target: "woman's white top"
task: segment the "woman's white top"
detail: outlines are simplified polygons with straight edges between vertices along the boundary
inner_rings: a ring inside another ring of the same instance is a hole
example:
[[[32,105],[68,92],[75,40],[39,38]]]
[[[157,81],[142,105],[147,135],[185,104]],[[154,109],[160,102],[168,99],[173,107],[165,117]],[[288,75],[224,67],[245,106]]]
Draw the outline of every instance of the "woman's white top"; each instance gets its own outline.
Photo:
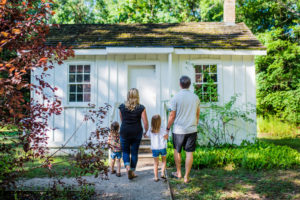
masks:
[[[154,150],[158,150],[163,149],[167,147],[167,141],[168,140],[164,139],[164,135],[168,134],[167,133],[165,129],[161,128],[160,131],[161,132],[156,133],[152,133],[150,129],[148,131],[146,134],[151,140],[151,149]]]

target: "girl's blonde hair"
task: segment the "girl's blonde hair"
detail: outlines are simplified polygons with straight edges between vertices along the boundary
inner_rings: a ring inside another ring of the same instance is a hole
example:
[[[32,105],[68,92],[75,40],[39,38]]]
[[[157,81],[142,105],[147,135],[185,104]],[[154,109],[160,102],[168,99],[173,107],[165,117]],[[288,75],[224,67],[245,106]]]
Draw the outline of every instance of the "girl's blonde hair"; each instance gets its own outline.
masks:
[[[139,93],[137,89],[136,88],[132,88],[128,91],[127,96],[127,101],[125,103],[125,107],[131,111],[132,111],[137,107],[135,106],[139,105]]]
[[[159,133],[161,125],[161,119],[160,115],[154,115],[151,120],[151,132],[154,133]]]

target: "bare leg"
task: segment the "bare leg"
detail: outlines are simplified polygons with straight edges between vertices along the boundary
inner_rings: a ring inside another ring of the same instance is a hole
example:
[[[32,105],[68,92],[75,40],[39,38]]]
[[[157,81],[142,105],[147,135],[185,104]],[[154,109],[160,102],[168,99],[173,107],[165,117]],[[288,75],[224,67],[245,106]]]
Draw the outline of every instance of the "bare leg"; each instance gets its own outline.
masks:
[[[186,152],[186,156],[185,167],[185,172],[184,181],[186,184],[189,180],[189,176],[193,162],[193,152]]]
[[[166,156],[162,156],[162,163],[161,176],[164,177],[165,176],[166,162]]]
[[[110,164],[111,168],[111,172],[115,171],[114,170],[115,159],[111,159],[111,163]]]
[[[177,177],[180,178],[182,177],[181,170],[181,154],[176,151],[178,150],[174,149],[174,158],[176,166],[177,172]]]
[[[116,160],[117,168],[117,173],[120,173],[121,167],[120,159],[118,159]]]
[[[157,180],[158,178],[158,172],[159,158],[157,157],[158,158],[154,158],[154,179]]]

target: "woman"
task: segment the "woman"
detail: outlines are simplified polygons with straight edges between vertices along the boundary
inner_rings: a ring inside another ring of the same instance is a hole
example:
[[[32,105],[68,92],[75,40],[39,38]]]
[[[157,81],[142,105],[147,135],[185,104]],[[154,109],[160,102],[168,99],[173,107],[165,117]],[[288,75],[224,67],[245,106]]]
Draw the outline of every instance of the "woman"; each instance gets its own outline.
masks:
[[[145,134],[148,130],[148,122],[145,107],[139,103],[139,93],[137,89],[133,88],[128,91],[127,97],[127,101],[119,106],[120,114],[120,118],[122,122],[120,132],[121,137],[120,137],[123,156],[124,165],[127,171],[128,177],[130,179],[137,177],[134,172],[137,164],[138,158],[138,152],[141,139],[142,139],[143,131],[141,120],[142,118],[145,130]]]

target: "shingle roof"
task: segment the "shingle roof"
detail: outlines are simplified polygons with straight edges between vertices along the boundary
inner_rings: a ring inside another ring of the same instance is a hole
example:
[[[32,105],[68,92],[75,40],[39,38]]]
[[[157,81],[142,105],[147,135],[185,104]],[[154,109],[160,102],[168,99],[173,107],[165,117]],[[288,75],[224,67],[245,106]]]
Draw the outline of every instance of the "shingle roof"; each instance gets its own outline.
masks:
[[[59,42],[66,46],[71,46],[76,49],[104,48],[107,47],[163,47],[186,48],[206,48],[229,49],[266,49],[255,37],[244,23],[238,23],[235,25],[228,25],[222,22],[204,22],[194,23],[158,24],[64,24],[60,25],[60,28],[52,27],[47,39],[47,45],[55,45]]]

